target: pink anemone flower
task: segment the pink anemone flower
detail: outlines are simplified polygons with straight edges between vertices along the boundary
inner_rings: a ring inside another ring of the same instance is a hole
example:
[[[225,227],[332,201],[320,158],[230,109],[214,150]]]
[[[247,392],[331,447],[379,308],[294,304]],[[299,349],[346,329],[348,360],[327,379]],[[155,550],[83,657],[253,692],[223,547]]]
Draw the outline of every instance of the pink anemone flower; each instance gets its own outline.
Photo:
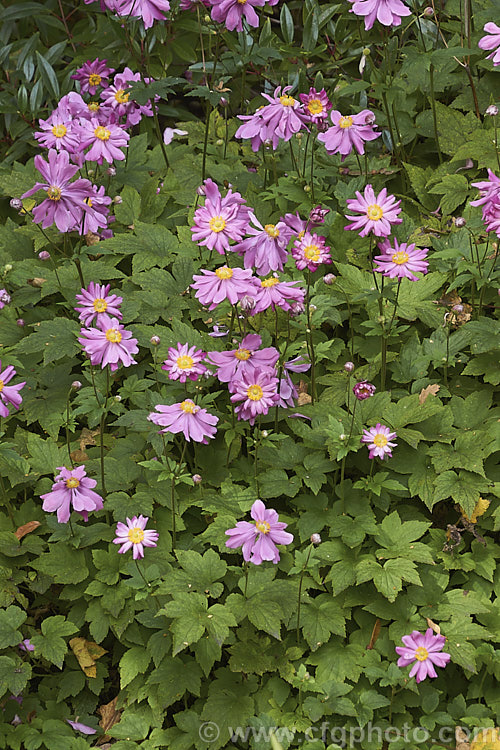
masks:
[[[132,355],[138,353],[137,339],[132,338],[132,333],[126,330],[117,318],[110,318],[108,314],[102,313],[96,321],[97,328],[83,328],[80,332],[81,336],[78,340],[90,358],[92,365],[101,364],[102,369],[109,364],[111,371],[117,371],[120,362],[126,367],[136,363]]]
[[[207,369],[202,363],[207,354],[194,346],[189,347],[189,344],[182,344],[178,343],[176,347],[170,347],[168,351],[168,357],[162,365],[162,369],[168,372],[170,380],[178,380],[184,384],[188,378],[193,381],[197,380]]]
[[[282,270],[288,258],[287,245],[293,233],[288,225],[281,220],[275,224],[270,223],[262,226],[254,214],[250,212],[250,219],[254,226],[247,226],[246,233],[252,236],[238,243],[232,249],[244,257],[244,268],[255,268],[257,275],[266,275],[271,271]]]
[[[138,517],[134,516],[132,519],[126,518],[126,524],[118,521],[116,529],[116,536],[112,543],[117,544],[122,544],[118,552],[122,554],[131,549],[133,550],[133,560],[144,558],[144,547],[157,547],[156,543],[159,537],[159,533],[153,530],[145,530],[149,517],[144,517],[141,515]]]
[[[242,340],[240,345],[235,350],[219,352],[217,351],[209,352],[207,356],[209,361],[217,367],[217,377],[220,382],[230,382],[238,379],[246,373],[254,372],[256,368],[262,369],[274,367],[279,358],[279,351],[273,347],[260,348],[263,339],[257,334],[248,334]]]
[[[287,93],[292,86],[287,86],[281,91],[281,87],[276,87],[273,98],[265,93],[261,94],[270,103],[260,108],[252,115],[238,115],[238,118],[244,122],[235,133],[235,138],[251,139],[251,146],[254,151],[258,151],[262,143],[270,141],[274,150],[277,148],[280,140],[289,141],[294,134],[307,127],[307,118],[304,114],[302,104]]]
[[[68,523],[71,512],[71,507],[82,516],[85,522],[88,520],[88,512],[103,509],[103,498],[92,490],[98,484],[94,479],[87,477],[84,464],[68,470],[64,467],[56,467],[60,473],[56,476],[51,492],[40,496],[44,501],[42,509],[47,512],[53,512],[57,509],[57,519],[59,523]]]
[[[238,521],[235,528],[226,530],[226,535],[230,537],[226,542],[226,547],[234,549],[242,546],[243,560],[258,565],[265,561],[271,561],[275,564],[279,562],[280,556],[277,544],[286,545],[293,542],[293,535],[283,530],[288,526],[283,522],[279,522],[279,517],[277,511],[273,509],[267,509],[261,500],[256,500],[253,504],[251,510],[251,516],[254,522]]]
[[[370,30],[377,19],[383,26],[400,26],[402,18],[411,15],[410,9],[400,0],[349,0],[354,3],[350,11],[359,16],[364,17],[365,30]]]
[[[373,124],[375,119],[373,113],[369,110],[364,110],[355,115],[343,116],[339,111],[335,110],[331,112],[330,117],[334,127],[330,128],[325,132],[318,135],[318,140],[324,143],[326,149],[329,154],[341,154],[342,161],[350,154],[353,148],[360,154],[364,154],[364,143],[378,138],[381,134],[374,131]]]
[[[429,248],[416,248],[414,243],[410,244],[404,243],[399,244],[396,238],[394,240],[394,249],[389,246],[385,248],[385,254],[374,258],[375,266],[375,270],[390,278],[407,278],[411,281],[417,281],[419,280],[415,273],[419,273],[426,274],[429,264],[425,259],[429,251]]]
[[[396,665],[400,667],[405,667],[415,662],[409,674],[410,678],[415,677],[418,684],[428,677],[433,678],[438,677],[434,667],[445,667],[451,658],[450,654],[442,651],[446,640],[444,636],[436,634],[429,627],[424,635],[414,629],[411,634],[401,637],[405,647],[395,647],[396,652],[400,657]]]
[[[86,62],[70,77],[80,82],[80,91],[84,93],[88,92],[91,96],[95,95],[99,86],[105,86],[108,82],[109,77],[115,72],[114,69],[107,66],[107,60],[100,61],[98,57],[95,60]]]
[[[356,190],[356,199],[347,199],[347,206],[349,210],[360,212],[360,216],[347,215],[346,218],[352,220],[352,223],[344,227],[347,230],[361,230],[359,233],[362,238],[370,232],[379,237],[387,237],[391,234],[393,225],[403,223],[399,217],[401,200],[396,201],[395,196],[389,195],[388,197],[386,187],[376,196],[371,184],[367,184],[363,195]]]
[[[0,416],[5,417],[9,416],[9,410],[6,404],[11,404],[14,408],[18,410],[22,402],[22,398],[19,392],[25,385],[25,381],[15,385],[6,385],[16,375],[16,371],[12,365],[7,366],[2,373],[1,366],[1,360],[0,362]]]
[[[85,325],[89,326],[95,318],[99,319],[99,315],[106,314],[115,318],[123,318],[119,308],[124,299],[114,294],[109,294],[110,288],[110,284],[102,285],[91,281],[87,288],[81,288],[81,294],[76,295],[77,301],[81,303],[81,307],[74,307],[75,311],[79,313],[79,318]]]
[[[274,369],[266,368],[256,368],[253,372],[243,373],[240,379],[233,379],[229,385],[229,389],[232,394],[230,399],[234,403],[241,402],[234,408],[239,420],[246,420],[253,425],[257,416],[267,414],[270,408],[278,403],[279,397],[277,392],[278,380]]]
[[[221,255],[234,248],[230,247],[229,240],[240,242],[247,230],[251,210],[245,205],[245,200],[238,191],[233,193],[231,189],[222,198],[219,188],[210,178],[204,181],[205,205],[197,208],[194,215],[194,225],[191,229],[193,239],[198,245],[205,246],[210,250],[214,249]]]
[[[259,17],[255,11],[255,7],[262,7],[267,0],[229,0],[211,0],[212,9],[211,14],[213,20],[219,23],[225,23],[226,27],[229,31],[235,30],[239,32],[243,31],[243,19],[245,19],[248,25],[254,28],[259,27]]]
[[[368,444],[369,452],[369,458],[372,459],[378,456],[383,460],[392,457],[392,448],[397,446],[397,443],[390,442],[397,436],[395,432],[391,432],[387,426],[377,423],[374,428],[364,429],[361,442]]]
[[[176,434],[182,432],[187,442],[191,440],[208,444],[207,438],[214,438],[217,431],[215,426],[218,422],[219,418],[198,406],[189,398],[183,401],[172,405],[157,405],[155,408],[158,413],[151,412],[148,416],[148,420],[163,427],[159,432],[164,433],[170,432]]]
[[[483,50],[492,50],[488,56],[487,54],[487,59],[492,59],[494,65],[496,66],[500,65],[500,27],[496,24],[492,22],[487,22],[484,27],[484,31],[488,34],[481,38],[478,43],[479,48]]]
[[[253,294],[254,286],[251,269],[230,268],[225,265],[213,271],[202,269],[200,275],[194,275],[191,287],[197,291],[195,295],[202,305],[207,306],[210,311],[214,309],[226,298],[233,306],[246,294]]]

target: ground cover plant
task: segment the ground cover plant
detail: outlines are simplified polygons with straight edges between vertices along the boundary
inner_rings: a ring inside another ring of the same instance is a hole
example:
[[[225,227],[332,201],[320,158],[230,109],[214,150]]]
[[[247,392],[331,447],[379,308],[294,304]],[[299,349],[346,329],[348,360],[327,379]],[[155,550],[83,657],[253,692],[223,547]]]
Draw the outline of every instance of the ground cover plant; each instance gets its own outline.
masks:
[[[401,0],[289,0],[112,0],[27,2],[5,3],[0,11],[2,86],[0,282],[0,747],[21,750],[248,748],[353,748],[498,748],[500,615],[498,463],[500,160],[497,131],[500,39],[500,4],[492,0],[405,2]]]

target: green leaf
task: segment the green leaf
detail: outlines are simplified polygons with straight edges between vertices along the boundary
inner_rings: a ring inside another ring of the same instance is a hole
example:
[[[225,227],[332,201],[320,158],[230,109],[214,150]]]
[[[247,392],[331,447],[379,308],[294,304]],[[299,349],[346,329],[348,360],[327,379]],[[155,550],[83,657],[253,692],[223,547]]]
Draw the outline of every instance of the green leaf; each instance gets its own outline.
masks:
[[[61,583],[76,584],[86,579],[89,574],[85,559],[85,554],[83,550],[78,550],[68,544],[61,542],[57,542],[52,544],[48,552],[41,555],[30,563],[32,567],[41,572],[53,577],[56,583]]]
[[[199,640],[204,635],[208,620],[208,605],[205,597],[200,594],[194,593],[188,594],[177,594],[172,601],[167,603],[166,606],[159,612],[173,619],[170,629],[174,636],[173,651],[174,656],[191,644]]]
[[[282,33],[284,39],[287,44],[291,44],[293,42],[294,34],[294,23],[292,15],[286,4],[283,4],[281,8],[280,17],[280,24]]]
[[[60,97],[60,90],[57,76],[53,68],[47,60],[36,50],[37,63],[39,71],[46,87],[50,92],[53,99],[58,100]]]
[[[7,691],[16,696],[20,694],[27,684],[32,672],[31,665],[27,662],[22,662],[6,656],[0,656],[0,696],[4,695]]]
[[[138,646],[134,646],[123,654],[120,660],[120,686],[122,690],[125,687],[139,674],[144,674],[148,669],[151,657],[143,647]]]
[[[35,648],[35,652],[44,657],[49,661],[62,669],[64,658],[67,651],[67,644],[63,637],[75,634],[78,630],[74,624],[66,620],[64,616],[60,615],[45,618],[41,625],[42,634],[32,636],[31,641]]]
[[[38,474],[56,474],[56,467],[63,465],[64,466],[68,459],[66,450],[58,447],[57,443],[50,439],[45,440],[35,433],[29,433],[28,438],[28,450],[30,457],[30,463],[33,470]]]
[[[214,723],[218,727],[220,734],[209,746],[215,750],[228,745],[232,733],[231,728],[242,726],[246,726],[249,717],[253,715],[254,709],[254,700],[250,695],[251,685],[242,681],[239,675],[229,675],[225,673],[222,678],[213,680],[210,684],[208,690],[208,697],[204,704],[201,718]]]
[[[327,642],[331,633],[345,637],[345,620],[340,605],[336,602],[332,600],[329,594],[323,594],[308,602],[302,604],[300,615],[300,624],[303,634],[307,641],[312,651],[314,651],[325,642]]]
[[[77,337],[81,327],[73,320],[67,318],[57,317],[49,321],[45,320],[38,324],[35,332],[23,339],[17,346],[17,352],[24,354],[29,354],[43,352],[43,361],[45,366],[64,357],[71,357],[81,350]]]
[[[120,196],[121,198],[121,202],[115,205],[115,212],[116,220],[127,226],[132,225],[139,218],[141,206],[141,199],[139,193],[132,187],[126,184]]]
[[[190,658],[183,659],[181,656],[165,658],[160,667],[154,670],[148,679],[144,690],[146,697],[150,689],[154,686],[156,699],[163,710],[177,701],[182,699],[186,691],[196,696],[200,695],[202,673],[200,667]]]
[[[312,11],[307,14],[303,32],[303,46],[306,51],[312,51],[315,49],[319,33],[319,24],[318,20],[319,10],[316,6]]]
[[[0,611],[0,648],[6,648],[10,646],[17,646],[22,640],[22,634],[17,628],[26,621],[27,616],[25,612],[15,606],[10,606],[5,609]]]
[[[451,496],[455,502],[459,504],[467,516],[471,515],[482,491],[487,491],[489,485],[477,475],[466,471],[460,471],[458,475],[453,471],[447,471],[438,475],[434,483],[435,488],[433,502],[435,503]]]

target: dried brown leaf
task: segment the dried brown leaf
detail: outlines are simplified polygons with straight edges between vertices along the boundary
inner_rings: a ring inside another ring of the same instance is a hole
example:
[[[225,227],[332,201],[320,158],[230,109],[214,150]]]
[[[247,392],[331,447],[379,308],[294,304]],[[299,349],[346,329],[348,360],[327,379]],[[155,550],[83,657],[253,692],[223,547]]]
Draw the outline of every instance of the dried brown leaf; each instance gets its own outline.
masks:
[[[33,278],[31,279],[27,279],[27,283],[32,286],[36,288],[41,288],[46,281],[46,279],[42,278]]]
[[[76,450],[71,451],[70,455],[71,459],[74,463],[82,463],[88,460],[89,460],[89,458],[86,452],[79,449],[74,449]]]
[[[470,746],[468,740],[468,735],[464,732],[460,726],[456,726],[455,730],[456,750],[469,750]]]
[[[369,643],[366,647],[366,650],[372,650],[378,638],[380,631],[381,625],[381,621],[377,618],[374,625],[370,639]]]
[[[99,725],[105,733],[120,721],[122,710],[116,711],[116,704],[118,699],[117,695],[112,701],[99,707],[97,711],[102,717],[99,723]],[[103,739],[109,739],[105,734]]]
[[[81,432],[79,441],[80,445],[80,450],[85,452],[85,448],[89,446],[96,446],[95,436],[99,435],[100,431],[99,429],[94,430],[90,430],[84,427]]]
[[[440,626],[432,621],[431,619],[426,617],[425,619],[426,619],[428,627],[432,629],[436,634],[441,635],[441,633]]]
[[[429,395],[436,395],[440,389],[440,385],[436,384],[432,384],[422,389],[419,395],[419,402],[422,406]]]
[[[94,642],[87,641],[85,638],[79,637],[75,637],[69,641],[70,647],[75,655],[82,670],[89,678],[96,678],[96,660],[103,656],[107,651]]]
[[[40,521],[31,521],[19,527],[14,533],[18,540],[20,540],[26,535],[34,530],[40,526]]]

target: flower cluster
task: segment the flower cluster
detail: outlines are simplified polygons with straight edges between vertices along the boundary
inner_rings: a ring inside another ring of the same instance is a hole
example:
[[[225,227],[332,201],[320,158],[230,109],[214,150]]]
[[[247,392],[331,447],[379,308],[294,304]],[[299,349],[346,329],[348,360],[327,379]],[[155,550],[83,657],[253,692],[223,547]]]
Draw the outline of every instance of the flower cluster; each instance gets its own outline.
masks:
[[[170,10],[170,3],[166,0],[100,0],[101,4],[101,9],[107,9],[121,18],[141,18],[144,24],[145,29],[150,28],[155,21],[162,21],[166,20],[165,14]],[[95,0],[83,0],[87,5]]]

